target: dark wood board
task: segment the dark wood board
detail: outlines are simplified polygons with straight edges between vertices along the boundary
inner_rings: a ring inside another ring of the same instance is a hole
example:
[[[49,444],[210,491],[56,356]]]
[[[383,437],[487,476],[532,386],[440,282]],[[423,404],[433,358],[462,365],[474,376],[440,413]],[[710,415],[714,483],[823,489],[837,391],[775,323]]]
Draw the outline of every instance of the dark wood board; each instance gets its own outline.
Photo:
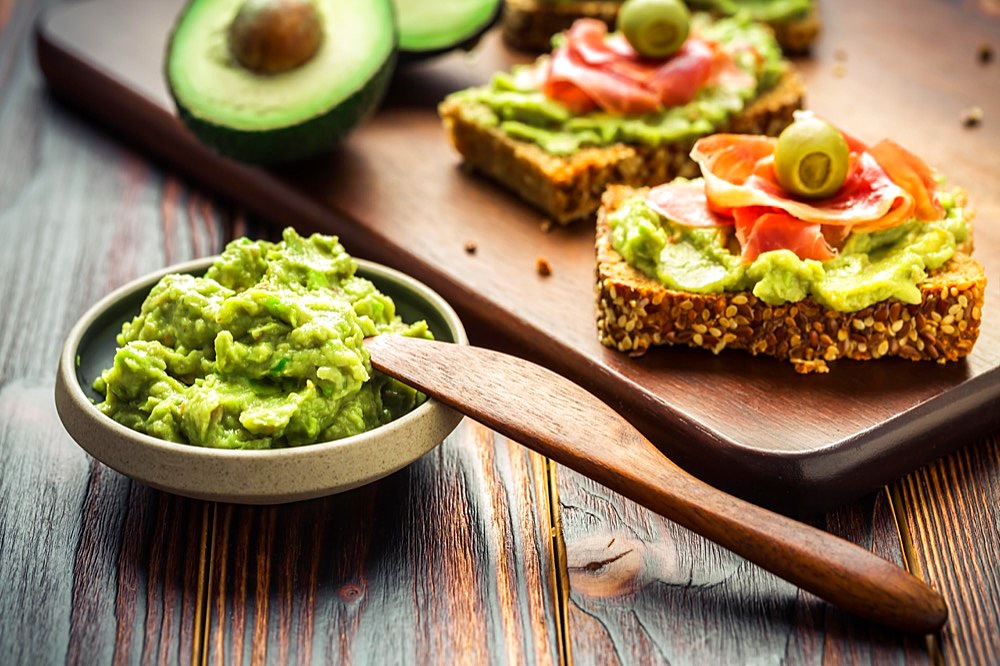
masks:
[[[591,389],[630,419],[674,460],[710,482],[749,499],[791,513],[811,513],[850,500],[1000,426],[1000,333],[996,329],[998,294],[994,281],[989,285],[980,342],[968,360],[946,366],[890,360],[873,363],[837,362],[829,375],[798,376],[789,365],[733,351],[716,356],[697,350],[664,348],[636,360],[600,346],[593,324],[593,230],[587,223],[544,233],[541,216],[491,184],[465,172],[441,129],[434,105],[449,91],[486,81],[491,73],[527,56],[506,51],[492,32],[470,53],[456,53],[401,69],[382,109],[330,154],[289,169],[270,171],[246,167],[215,156],[197,143],[177,122],[160,74],[163,44],[180,2],[90,0],[60,6],[40,17],[37,34],[40,66],[52,90],[119,134],[271,223],[338,234],[351,253],[393,265],[427,282],[450,300],[464,318],[475,342],[503,347],[544,363]],[[977,63],[977,47],[984,42],[999,47],[1000,19],[985,5],[928,0],[840,1],[820,4],[824,31],[811,57],[796,62],[808,85],[808,106],[865,140],[894,137],[967,189],[978,211],[977,253],[992,278],[1000,266],[1000,240],[991,222],[1000,218],[1000,122],[989,114],[1000,109],[1000,63]],[[965,128],[960,114],[975,105],[985,110],[983,124]],[[534,270],[539,256],[551,261],[553,274],[543,278]],[[464,250],[468,240],[478,245],[474,255]]]

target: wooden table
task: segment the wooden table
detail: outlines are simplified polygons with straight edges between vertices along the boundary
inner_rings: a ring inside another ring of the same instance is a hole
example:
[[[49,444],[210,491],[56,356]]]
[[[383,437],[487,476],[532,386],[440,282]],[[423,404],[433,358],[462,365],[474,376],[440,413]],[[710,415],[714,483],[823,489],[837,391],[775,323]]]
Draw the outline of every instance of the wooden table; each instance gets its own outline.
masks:
[[[44,0],[0,0],[0,267],[0,455],[0,663],[454,663],[813,663],[824,662],[991,663],[1000,659],[1000,442],[993,432],[865,497],[808,520],[908,568],[945,594],[951,619],[936,637],[910,636],[873,626],[832,608],[743,560],[467,419],[438,449],[390,478],[342,495],[284,506],[256,507],[201,502],[147,489],[89,459],[60,426],[52,400],[57,359],[65,334],[88,306],[117,285],[168,264],[215,253],[232,237],[275,235],[275,225],[205,190],[50,96],[33,58],[33,26]],[[1000,49],[1000,8],[994,0],[923,0],[939,12],[982,12],[982,39]],[[976,64],[976,40],[953,44],[965,67],[983,67],[983,100],[998,101],[1000,63]],[[984,103],[984,123],[973,130],[995,138],[1000,107]],[[825,66],[840,57],[839,44],[825,44],[809,67]],[[914,72],[947,78],[913,52]],[[969,163],[994,164],[1000,155],[969,155]],[[825,16],[836,25],[832,0],[824,5]],[[474,342],[490,343],[487,332],[475,331]],[[983,194],[996,212],[997,190]]]

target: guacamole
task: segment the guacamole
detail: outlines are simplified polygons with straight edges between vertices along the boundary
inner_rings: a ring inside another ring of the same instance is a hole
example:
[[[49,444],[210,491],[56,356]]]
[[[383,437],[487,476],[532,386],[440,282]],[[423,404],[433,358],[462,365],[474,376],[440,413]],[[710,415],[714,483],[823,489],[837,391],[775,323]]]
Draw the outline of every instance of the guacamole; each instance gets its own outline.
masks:
[[[738,13],[745,13],[757,21],[782,22],[799,18],[810,10],[813,0],[685,0],[685,4],[692,10],[710,11],[723,15],[734,15]],[[544,4],[555,5],[577,3],[581,0],[544,0]]]
[[[704,10],[726,15],[746,13],[752,20],[778,23],[797,19],[807,14],[811,7],[813,0],[686,0],[686,4],[691,8],[697,10]]]
[[[153,287],[136,317],[123,325],[113,366],[102,373],[93,386],[106,397],[97,408],[125,426],[165,440],[203,446],[236,449],[263,449],[296,446],[355,435],[390,421],[414,408],[425,396],[373,370],[363,340],[367,336],[386,333],[431,338],[425,322],[402,323],[393,302],[366,279],[355,275],[357,265],[334,237],[316,234],[304,238],[288,227],[279,243],[242,239],[231,242],[204,275],[168,274]]]
[[[852,312],[891,298],[907,303],[920,303],[921,295],[917,285],[928,273],[947,262],[969,234],[968,219],[960,199],[950,193],[938,193],[945,212],[943,219],[933,222],[921,222],[915,218],[889,229],[868,233],[851,233],[836,257],[825,262],[799,259],[791,250],[776,250],[762,253],[751,263],[743,263],[727,227],[693,228],[673,223],[646,205],[643,197],[638,195],[628,200],[608,216],[612,245],[629,264],[671,289],[696,293],[721,293],[727,291],[749,291],[769,305],[800,301],[810,296],[822,305],[838,311]]]
[[[689,141],[711,133],[730,117],[743,111],[748,102],[775,85],[787,67],[770,29],[752,21],[745,14],[713,21],[701,14],[692,17],[692,31],[719,43],[732,54],[736,64],[747,76],[726,78],[723,82],[702,88],[689,103],[638,116],[620,116],[601,111],[575,115],[560,103],[545,96],[537,87],[530,65],[515,66],[510,72],[496,73],[488,85],[466,89],[451,94],[450,98],[471,103],[477,110],[476,123],[486,127],[497,127],[511,137],[535,143],[552,155],[572,154],[584,146],[605,146],[617,143],[626,143],[656,146],[666,143]]]

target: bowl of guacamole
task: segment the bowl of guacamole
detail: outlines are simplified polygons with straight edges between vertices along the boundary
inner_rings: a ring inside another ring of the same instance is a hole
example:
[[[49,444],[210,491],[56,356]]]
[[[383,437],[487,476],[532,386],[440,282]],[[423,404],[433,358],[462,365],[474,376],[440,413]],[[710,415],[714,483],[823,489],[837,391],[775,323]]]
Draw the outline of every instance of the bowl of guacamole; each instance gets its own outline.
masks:
[[[463,325],[451,306],[427,286],[391,268],[351,257],[333,235],[302,236],[288,227],[278,243],[241,238],[228,244],[222,254],[169,267],[118,288],[87,311],[66,337],[57,375],[55,406],[66,429],[82,448],[106,465],[149,486],[200,499],[260,504],[279,503],[327,495],[363,485],[403,468],[441,443],[462,419],[458,413],[372,368],[363,339],[375,335],[404,335],[468,344]]]

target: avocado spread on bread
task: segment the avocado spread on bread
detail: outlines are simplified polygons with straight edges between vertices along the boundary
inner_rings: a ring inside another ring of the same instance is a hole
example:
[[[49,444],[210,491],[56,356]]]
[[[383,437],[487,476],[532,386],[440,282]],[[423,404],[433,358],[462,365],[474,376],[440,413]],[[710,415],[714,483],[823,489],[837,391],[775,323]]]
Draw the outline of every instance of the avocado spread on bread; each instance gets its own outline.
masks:
[[[731,56],[732,70],[729,75],[715,78],[699,89],[690,100],[636,115],[611,112],[600,108],[582,112],[573,111],[562,99],[556,99],[542,91],[538,73],[546,67],[546,56],[534,64],[515,66],[512,71],[496,73],[489,84],[452,93],[450,99],[474,103],[477,124],[486,127],[496,127],[512,138],[534,143],[552,155],[569,155],[586,146],[605,146],[621,143],[655,146],[676,142],[689,141],[710,133],[741,112],[760,94],[774,87],[787,67],[772,33],[765,27],[743,16],[712,21],[705,14],[692,17],[692,32]]]
[[[726,291],[748,291],[770,305],[800,301],[809,296],[830,309],[848,312],[891,298],[910,303],[920,302],[919,283],[929,271],[942,266],[954,253],[956,246],[967,238],[969,231],[968,218],[962,197],[942,191],[938,196],[946,214],[941,220],[926,223],[914,219],[886,230],[851,234],[835,258],[822,262],[812,259],[800,259],[791,249],[765,251],[750,263],[743,262],[738,250],[734,253],[730,247],[728,229],[717,227],[700,228],[675,224],[649,207],[642,196],[633,197],[606,217],[612,232],[612,245],[631,265],[670,288],[695,293],[720,293]]]

